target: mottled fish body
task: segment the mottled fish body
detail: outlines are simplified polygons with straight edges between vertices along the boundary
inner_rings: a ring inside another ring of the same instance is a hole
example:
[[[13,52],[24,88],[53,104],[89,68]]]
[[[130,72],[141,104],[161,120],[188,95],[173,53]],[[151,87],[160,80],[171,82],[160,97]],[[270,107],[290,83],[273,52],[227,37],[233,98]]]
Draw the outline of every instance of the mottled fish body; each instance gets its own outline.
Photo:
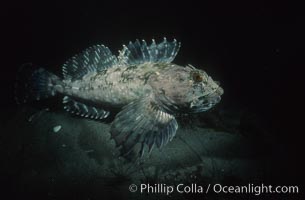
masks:
[[[119,108],[152,92],[152,87],[148,82],[151,76],[159,74],[166,68],[176,66],[172,64],[166,64],[164,65],[149,63],[142,64],[133,66],[125,66],[117,65],[99,72],[90,73],[83,77],[82,79],[73,81],[69,80],[63,80],[65,87],[63,88],[59,85],[57,91],[67,95],[89,101],[97,105],[104,106]]]
[[[63,66],[63,79],[41,68],[31,71],[24,66],[16,84],[16,98],[18,102],[37,100],[58,94],[64,95],[63,102],[65,111],[84,117],[99,119],[104,119],[109,115],[112,108],[121,109],[111,124],[111,136],[115,140],[116,146],[120,148],[121,155],[127,158],[142,156],[145,151],[151,152],[154,146],[160,148],[169,142],[175,136],[178,125],[174,116],[179,113],[193,113],[206,111],[219,102],[223,93],[222,88],[203,71],[191,66],[184,67],[172,63],[180,47],[180,43],[175,40],[171,43],[165,39],[157,45],[154,40],[149,46],[143,41],[131,42],[120,51],[118,57],[114,56],[105,45],[96,45],[69,59]]]

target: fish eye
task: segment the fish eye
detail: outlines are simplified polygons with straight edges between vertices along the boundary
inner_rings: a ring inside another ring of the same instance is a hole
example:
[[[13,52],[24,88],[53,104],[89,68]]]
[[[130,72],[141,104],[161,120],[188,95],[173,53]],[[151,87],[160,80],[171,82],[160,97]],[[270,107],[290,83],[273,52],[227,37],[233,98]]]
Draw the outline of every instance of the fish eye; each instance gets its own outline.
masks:
[[[194,72],[192,76],[192,77],[195,82],[202,82],[203,81],[203,77],[201,76],[199,72]]]

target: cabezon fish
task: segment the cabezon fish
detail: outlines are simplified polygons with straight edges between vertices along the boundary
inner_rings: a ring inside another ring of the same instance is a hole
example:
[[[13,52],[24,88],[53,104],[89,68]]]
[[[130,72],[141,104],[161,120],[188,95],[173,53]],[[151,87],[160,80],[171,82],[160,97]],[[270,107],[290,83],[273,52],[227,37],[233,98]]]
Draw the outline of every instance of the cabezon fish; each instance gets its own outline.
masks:
[[[137,40],[133,43],[131,42],[120,51],[118,58],[112,54],[108,47],[101,45],[96,45],[69,59],[62,67],[63,79],[41,68],[31,71],[25,66],[20,72],[16,86],[16,100],[20,103],[45,98],[59,94],[63,95],[63,106],[66,111],[84,117],[98,119],[103,119],[107,117],[112,109],[120,109],[111,125],[111,135],[120,151],[121,155],[125,157],[136,156],[142,156],[145,151],[151,152],[154,146],[160,148],[172,140],[176,133],[178,126],[175,116],[182,113],[196,113],[208,110],[220,101],[223,90],[207,73],[190,65],[184,67],[172,63],[180,48],[180,43],[175,40],[168,42],[165,37],[163,42],[157,44],[153,39],[150,45],[143,41]]]

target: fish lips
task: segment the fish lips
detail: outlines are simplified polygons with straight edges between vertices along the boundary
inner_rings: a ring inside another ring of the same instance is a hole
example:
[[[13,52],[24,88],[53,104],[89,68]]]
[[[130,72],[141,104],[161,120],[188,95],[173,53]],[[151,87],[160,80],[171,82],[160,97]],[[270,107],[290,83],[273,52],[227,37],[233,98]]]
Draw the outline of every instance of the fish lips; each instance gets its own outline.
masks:
[[[201,102],[201,105],[207,105],[211,104],[214,105],[220,102],[221,98],[221,96],[219,95],[214,95],[212,96],[202,96],[198,98],[198,101]]]
[[[199,97],[197,102],[196,105],[192,106],[192,110],[195,112],[201,112],[206,111],[213,107],[215,105],[220,102],[221,98],[221,96],[219,95],[215,95],[211,96],[203,96]]]

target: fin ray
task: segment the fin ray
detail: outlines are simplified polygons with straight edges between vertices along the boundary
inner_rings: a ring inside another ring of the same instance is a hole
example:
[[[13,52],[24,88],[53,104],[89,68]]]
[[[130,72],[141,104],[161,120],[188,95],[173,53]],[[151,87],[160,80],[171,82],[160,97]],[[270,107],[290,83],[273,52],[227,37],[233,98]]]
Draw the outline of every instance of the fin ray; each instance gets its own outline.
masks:
[[[131,103],[124,107],[122,111],[118,113],[113,122],[111,126],[111,137],[115,140],[116,146],[120,148],[121,155],[127,158],[143,155],[144,151],[144,146],[148,146],[148,151],[150,152],[155,144],[159,148],[161,148],[168,143],[169,139],[166,138],[172,138],[175,134],[178,127],[177,123],[173,115],[171,115],[163,111],[155,102],[151,95],[149,96]],[[140,145],[140,149],[136,147]]]
[[[152,40],[152,41],[151,45],[147,46],[147,44],[143,39],[141,43],[138,39],[134,43],[130,42],[127,46],[123,45],[123,49],[124,50],[120,51],[119,62],[120,63],[124,65],[137,65],[142,64],[147,62],[160,63],[169,63],[173,61],[176,56],[178,52],[180,47],[180,43],[175,40],[172,41],[174,42],[168,42],[166,38],[165,37],[162,43],[156,44],[155,40]]]
[[[62,67],[62,69],[63,75],[65,79],[69,79],[76,80],[81,78],[85,75],[91,72],[99,72],[104,70],[116,64],[117,62],[117,58],[111,52],[108,47],[107,47],[103,45],[96,45],[89,48],[88,48],[81,53],[74,56],[67,61]]]
[[[54,95],[58,92],[56,88],[61,87],[61,80],[57,76],[50,72],[49,72],[43,68],[35,68],[30,62],[21,66],[18,72],[17,79],[15,85],[15,99],[18,104],[29,102],[34,100],[38,100],[47,98]]]
[[[83,103],[77,102],[79,101],[74,100],[67,96],[66,95],[63,99],[64,109],[68,112],[75,114],[79,116],[90,118],[99,119],[103,119],[108,117],[110,113],[111,112],[102,109],[91,106],[89,106]]]

